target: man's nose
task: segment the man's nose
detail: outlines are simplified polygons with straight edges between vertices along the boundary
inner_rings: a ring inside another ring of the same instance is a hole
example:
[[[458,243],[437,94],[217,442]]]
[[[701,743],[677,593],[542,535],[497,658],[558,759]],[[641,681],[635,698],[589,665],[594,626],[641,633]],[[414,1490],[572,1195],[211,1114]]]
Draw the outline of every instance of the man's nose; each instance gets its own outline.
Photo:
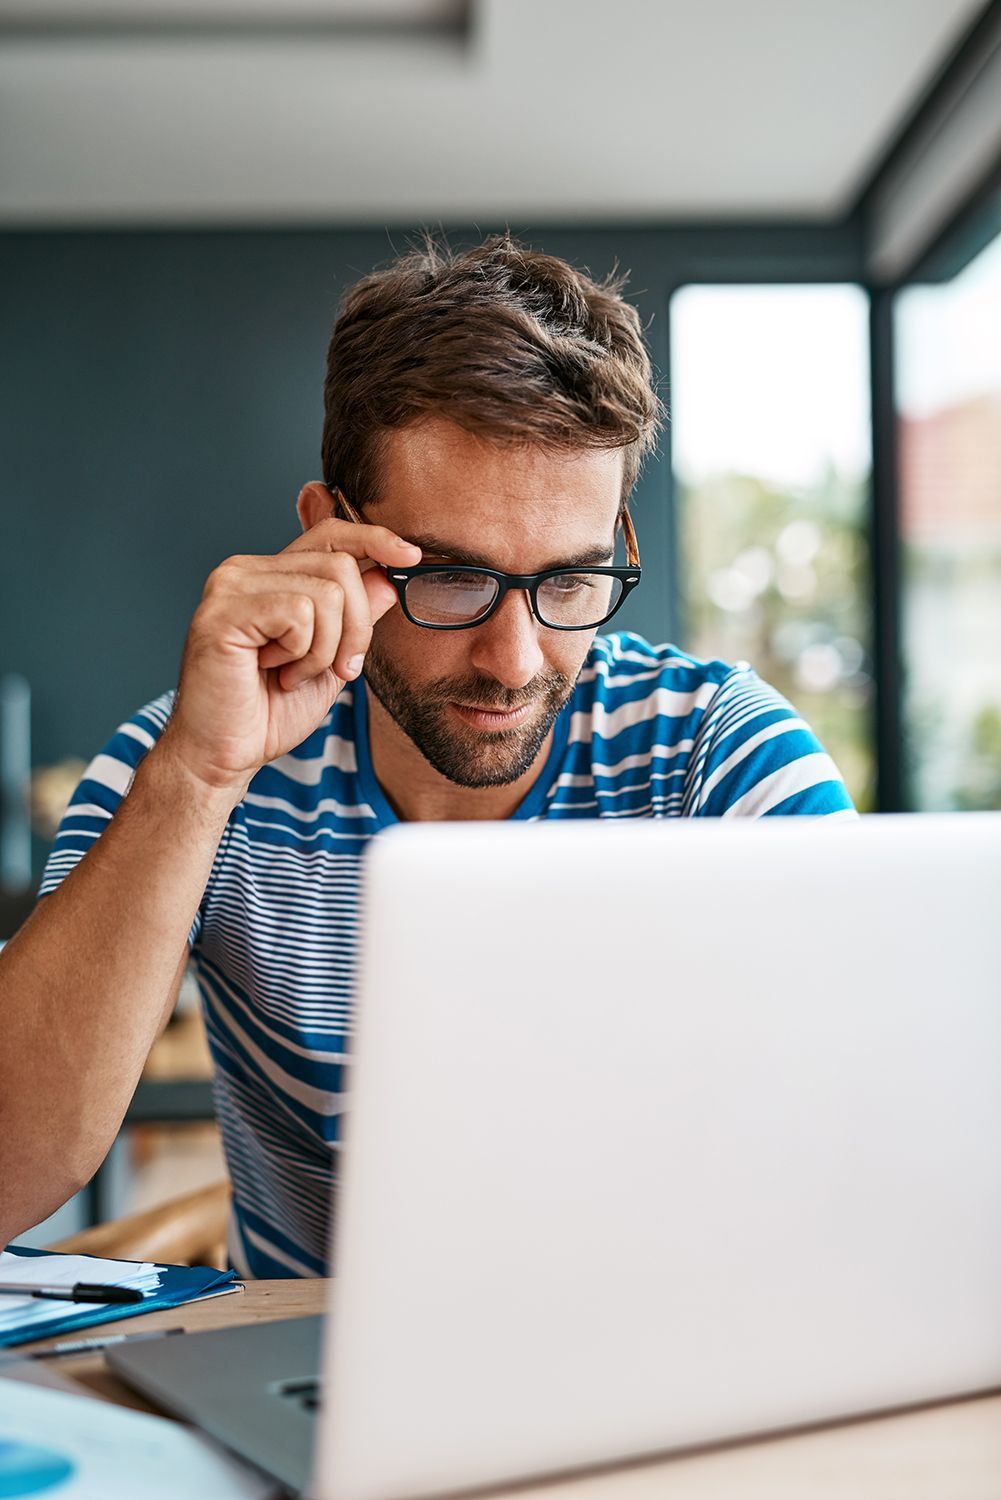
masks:
[[[532,613],[527,593],[523,590],[511,589],[492,616],[471,633],[474,637],[471,664],[511,690],[525,687],[542,669],[544,660],[539,641],[540,627]]]

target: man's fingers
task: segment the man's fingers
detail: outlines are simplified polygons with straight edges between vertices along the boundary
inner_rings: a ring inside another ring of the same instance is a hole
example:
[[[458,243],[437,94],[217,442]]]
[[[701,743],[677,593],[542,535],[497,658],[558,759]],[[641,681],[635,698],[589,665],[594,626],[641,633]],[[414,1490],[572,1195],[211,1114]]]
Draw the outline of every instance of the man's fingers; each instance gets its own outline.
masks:
[[[224,644],[243,643],[257,648],[259,653],[268,653],[275,660],[298,660],[308,651],[314,635],[316,606],[313,598],[305,592],[290,596],[286,590],[263,589],[238,600],[226,611],[225,634],[230,638]],[[205,625],[210,628],[211,616],[205,615]],[[216,627],[211,626],[213,636],[220,633]]]
[[[380,567],[374,565],[369,573],[363,575],[354,559],[342,554],[326,558],[323,572],[277,567],[264,570],[245,567],[240,559],[239,613],[243,614],[249,601],[286,596],[291,617],[296,618],[306,599],[311,603],[308,634],[293,636],[283,632],[260,644],[259,664],[262,669],[279,667],[281,687],[290,690],[330,668],[344,682],[358,676],[371,641],[373,622],[396,602],[397,594]],[[215,594],[215,607],[231,614],[232,604]]]
[[[331,562],[340,596],[340,610],[337,636],[330,656],[324,665],[331,667],[344,682],[357,676],[372,636],[372,614],[357,562],[341,552]],[[308,658],[282,672],[281,679],[283,687],[294,687],[316,673],[315,658],[317,647]]]
[[[328,520],[312,528],[275,556],[232,556],[217,566],[206,583],[201,609],[241,635],[249,646],[257,633],[260,669],[277,668],[282,689],[290,690],[328,671],[344,682],[359,676],[371,641],[373,625],[398,599],[383,570],[418,561],[422,552],[386,529]],[[290,614],[281,629],[262,629],[251,601],[265,599],[269,626],[273,621],[274,600],[285,596]]]
[[[287,655],[271,649],[276,641],[269,642],[259,654],[260,667],[281,666],[280,680],[283,688],[290,689],[318,675],[332,666],[341,644],[348,601],[347,591],[340,580],[310,577],[298,581],[297,591],[286,594],[291,612],[302,608],[302,600],[309,601],[309,630],[304,643],[300,640],[300,649]],[[283,575],[271,574],[261,581],[261,592],[280,580]],[[279,637],[276,643],[285,647],[289,642]],[[248,597],[256,597],[256,591]]]
[[[398,602],[397,590],[380,568],[375,568],[363,573],[361,580],[367,595],[373,624]]]
[[[312,552],[344,552],[359,560],[368,558],[389,566],[402,566],[419,562],[421,550],[384,527],[359,524],[326,518],[290,542],[278,556],[291,553]]]

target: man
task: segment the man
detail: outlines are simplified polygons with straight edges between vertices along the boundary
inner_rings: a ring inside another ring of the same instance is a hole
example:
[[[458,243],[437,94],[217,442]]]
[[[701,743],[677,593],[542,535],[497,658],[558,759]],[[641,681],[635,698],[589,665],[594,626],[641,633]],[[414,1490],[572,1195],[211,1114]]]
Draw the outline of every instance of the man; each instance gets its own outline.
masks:
[[[275,557],[231,557],[211,574],[187,636],[179,685],[125,723],[86,772],[52,850],[37,911],[0,957],[5,1043],[0,1064],[0,1244],[48,1214],[91,1176],[114,1138],[152,1042],[171,1011],[190,952],[201,989],[216,1072],[216,1104],[234,1190],[231,1257],[242,1273],[276,1276],[324,1272],[351,1023],[359,866],[368,839],[397,819],[854,815],[839,775],[806,725],[745,665],[731,668],[627,635],[596,637],[641,572],[626,503],[660,413],[637,317],[611,282],[599,286],[564,263],[498,237],[458,257],[424,247],[363,281],[350,292],[331,339],[325,388],[324,483],[307,483],[297,501],[302,533]],[[625,566],[613,562],[620,525],[628,546]]]

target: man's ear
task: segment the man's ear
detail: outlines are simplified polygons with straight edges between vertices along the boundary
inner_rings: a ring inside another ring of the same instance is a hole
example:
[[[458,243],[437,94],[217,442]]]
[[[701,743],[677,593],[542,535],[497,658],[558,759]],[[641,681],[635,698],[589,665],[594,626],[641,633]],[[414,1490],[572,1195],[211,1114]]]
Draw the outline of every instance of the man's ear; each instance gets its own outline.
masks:
[[[320,481],[310,481],[301,490],[297,500],[296,509],[303,531],[307,531],[322,520],[334,515],[334,501],[329,489]]]

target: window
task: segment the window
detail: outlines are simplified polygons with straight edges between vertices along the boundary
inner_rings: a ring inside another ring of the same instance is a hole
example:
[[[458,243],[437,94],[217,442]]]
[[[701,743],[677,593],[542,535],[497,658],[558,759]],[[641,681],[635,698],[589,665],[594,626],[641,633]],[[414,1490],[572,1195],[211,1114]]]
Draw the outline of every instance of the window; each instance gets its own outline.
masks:
[[[854,286],[740,286],[686,286],[671,302],[671,440],[678,508],[679,575],[684,647],[698,656],[747,661],[794,704],[832,753],[859,808],[871,808],[874,794],[868,543],[868,498],[871,467],[868,298]]]
[[[943,285],[910,287],[897,295],[894,311],[895,378],[898,408],[898,458],[900,502],[904,760],[909,797],[914,808],[932,810],[1001,808],[1001,239],[1000,235],[953,280]]]

